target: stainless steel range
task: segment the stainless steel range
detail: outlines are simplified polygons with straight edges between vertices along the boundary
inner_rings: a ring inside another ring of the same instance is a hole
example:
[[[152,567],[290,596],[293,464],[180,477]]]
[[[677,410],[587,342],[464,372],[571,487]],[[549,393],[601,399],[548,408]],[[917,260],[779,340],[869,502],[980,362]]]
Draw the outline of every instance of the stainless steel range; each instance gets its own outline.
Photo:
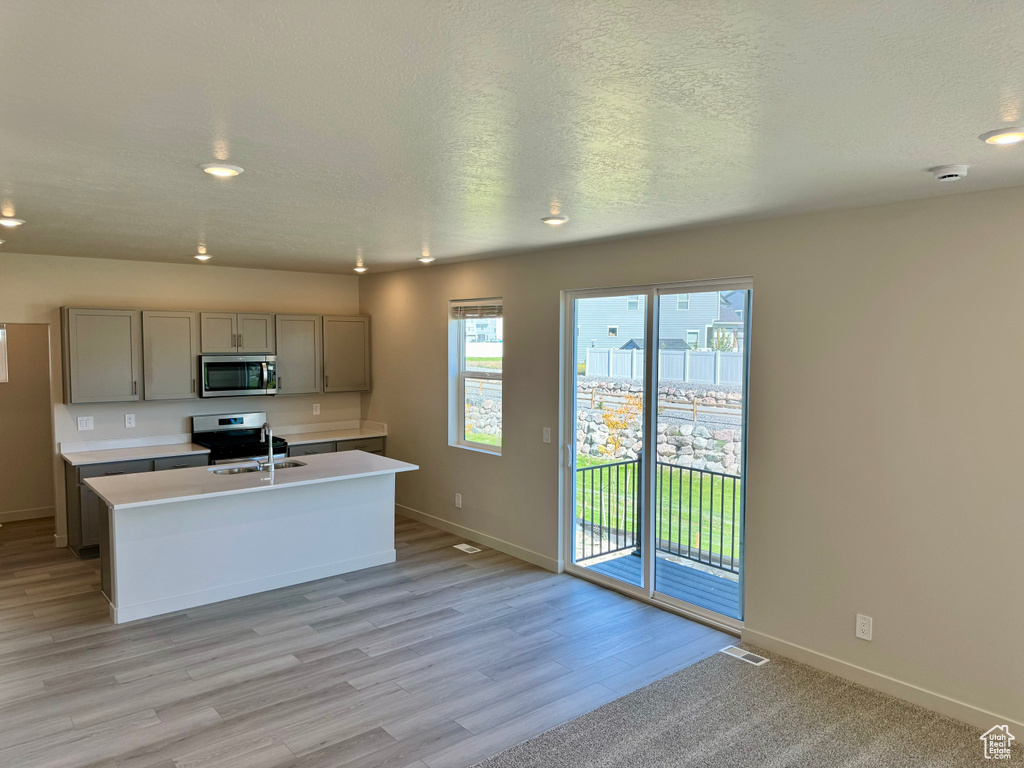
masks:
[[[263,412],[197,416],[192,417],[192,442],[210,449],[210,464],[236,463],[267,459],[269,447],[267,441],[267,414]],[[278,437],[272,437],[274,458],[285,458],[287,451],[287,441]]]

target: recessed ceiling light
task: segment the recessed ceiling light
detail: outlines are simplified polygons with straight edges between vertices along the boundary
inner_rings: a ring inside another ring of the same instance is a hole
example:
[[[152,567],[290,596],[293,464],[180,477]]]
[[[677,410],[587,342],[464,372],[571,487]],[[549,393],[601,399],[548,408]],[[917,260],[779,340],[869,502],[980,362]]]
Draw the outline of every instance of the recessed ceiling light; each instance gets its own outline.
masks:
[[[1024,141],[1024,128],[1016,127],[1007,127],[984,133],[978,138],[988,144],[1002,145],[1015,144]]]
[[[1,245],[7,241],[4,240],[0,240],[0,245]]]
[[[11,228],[17,227],[25,223],[25,220],[9,217],[0,218],[0,226]]]
[[[209,261],[212,257],[211,255],[204,253],[199,253],[194,256],[195,259],[202,261]]]
[[[435,261],[435,257],[429,256],[425,256],[418,259],[421,263],[427,264],[431,263]]]
[[[198,166],[207,173],[219,177],[224,178],[236,176],[242,173],[245,170],[240,166],[218,163],[208,163]]]
[[[553,227],[557,227],[564,224],[568,221],[568,217],[561,215],[545,216],[541,219],[543,223]]]
[[[358,273],[362,273],[368,270],[365,266],[359,265],[354,268],[354,270]]]

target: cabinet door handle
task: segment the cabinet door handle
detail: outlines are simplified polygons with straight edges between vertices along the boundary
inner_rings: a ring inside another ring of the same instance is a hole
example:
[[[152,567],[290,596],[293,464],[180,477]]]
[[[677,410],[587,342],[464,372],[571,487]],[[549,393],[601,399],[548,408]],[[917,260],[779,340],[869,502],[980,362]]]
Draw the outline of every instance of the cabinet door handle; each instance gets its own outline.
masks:
[[[108,472],[104,472],[105,476],[121,475],[125,474],[125,471],[112,471]]]
[[[191,384],[191,392],[194,394],[196,391],[196,382],[194,378],[193,377]]]
[[[242,349],[244,345],[243,338],[242,334],[238,334],[237,341],[237,345],[240,351]]]
[[[232,333],[231,336],[231,347],[236,347],[236,334]]]
[[[133,380],[132,395],[137,395],[137,382]]]

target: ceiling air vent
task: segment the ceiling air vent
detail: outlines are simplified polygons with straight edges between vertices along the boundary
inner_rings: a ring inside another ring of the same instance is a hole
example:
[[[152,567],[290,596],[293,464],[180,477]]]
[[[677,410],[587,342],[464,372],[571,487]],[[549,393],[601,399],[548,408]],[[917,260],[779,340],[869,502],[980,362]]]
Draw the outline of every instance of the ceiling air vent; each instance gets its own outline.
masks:
[[[756,666],[761,666],[768,663],[769,659],[735,646],[728,646],[720,652],[734,657]]]

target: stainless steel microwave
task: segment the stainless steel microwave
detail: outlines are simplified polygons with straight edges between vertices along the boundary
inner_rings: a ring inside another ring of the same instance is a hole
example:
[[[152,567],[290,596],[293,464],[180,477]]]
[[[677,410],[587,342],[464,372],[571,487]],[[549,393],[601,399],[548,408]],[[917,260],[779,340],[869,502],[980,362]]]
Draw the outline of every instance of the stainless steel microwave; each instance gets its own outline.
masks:
[[[277,393],[277,366],[276,355],[201,355],[200,362],[201,397],[227,397],[255,395],[273,395]]]

